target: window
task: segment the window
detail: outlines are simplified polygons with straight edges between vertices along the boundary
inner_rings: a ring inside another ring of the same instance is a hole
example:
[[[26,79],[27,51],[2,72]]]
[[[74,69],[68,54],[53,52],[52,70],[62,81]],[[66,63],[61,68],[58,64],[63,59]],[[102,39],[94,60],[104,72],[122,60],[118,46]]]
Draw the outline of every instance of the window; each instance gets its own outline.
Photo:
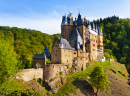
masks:
[[[95,46],[95,44],[92,45]]]

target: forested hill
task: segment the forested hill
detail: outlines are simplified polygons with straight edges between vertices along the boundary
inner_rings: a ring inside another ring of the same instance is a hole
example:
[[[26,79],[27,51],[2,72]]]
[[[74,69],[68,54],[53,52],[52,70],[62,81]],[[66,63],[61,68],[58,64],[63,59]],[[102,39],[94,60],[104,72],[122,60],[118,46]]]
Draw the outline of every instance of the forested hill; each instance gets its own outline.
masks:
[[[113,16],[111,17],[110,17],[102,19],[101,18],[95,21],[94,20],[95,24],[97,24],[101,26],[99,27],[103,29],[103,34],[104,38],[103,36],[104,44],[105,54],[108,58],[109,57],[115,58],[113,57],[114,55],[118,62],[128,65],[126,66],[129,67],[130,65],[130,19],[119,19],[119,17]]]
[[[23,68],[28,68],[32,67],[32,57],[33,57],[35,53],[42,53],[45,47],[46,46],[51,48],[53,43],[56,38],[60,36],[60,34],[49,35],[41,32],[39,31],[31,30],[27,29],[23,29],[15,27],[0,26],[0,39],[4,39],[7,42],[9,42],[10,46],[14,47],[14,49],[17,55],[17,59],[22,62]],[[127,67],[130,63],[130,19],[119,19],[119,17],[114,16],[110,17],[102,19],[101,18],[95,21],[94,20],[95,24],[97,24],[101,26],[99,27],[103,29],[104,42],[104,46],[105,52],[104,51],[105,56],[113,58],[116,58],[118,62],[122,63],[127,64]]]
[[[42,53],[44,50],[45,46],[49,47],[51,48],[53,43],[56,38],[60,36],[60,34],[49,35],[41,32],[39,31],[31,30],[27,29],[23,29],[15,27],[14,27],[0,26],[0,39],[2,39],[6,41],[7,42],[9,42],[11,48],[12,47],[13,47],[17,55],[17,61],[18,59],[21,63],[22,61],[22,68],[28,68],[32,67],[32,59],[35,53]]]

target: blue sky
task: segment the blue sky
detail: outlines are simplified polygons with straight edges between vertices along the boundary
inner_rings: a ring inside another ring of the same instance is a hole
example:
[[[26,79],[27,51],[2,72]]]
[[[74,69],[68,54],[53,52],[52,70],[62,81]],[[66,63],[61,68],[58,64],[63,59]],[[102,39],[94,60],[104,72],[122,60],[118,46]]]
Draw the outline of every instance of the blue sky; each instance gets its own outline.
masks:
[[[63,15],[68,14],[68,11],[72,13],[74,18],[77,17],[78,13],[77,7],[78,8],[80,9],[80,13],[82,16],[82,18],[85,17],[90,20],[101,18],[105,18],[106,17],[115,15],[120,17],[121,18],[130,18],[130,0],[0,0],[0,26],[6,26],[24,28],[38,30],[44,33],[52,34],[56,33],[60,33],[61,27],[60,29],[61,20]]]

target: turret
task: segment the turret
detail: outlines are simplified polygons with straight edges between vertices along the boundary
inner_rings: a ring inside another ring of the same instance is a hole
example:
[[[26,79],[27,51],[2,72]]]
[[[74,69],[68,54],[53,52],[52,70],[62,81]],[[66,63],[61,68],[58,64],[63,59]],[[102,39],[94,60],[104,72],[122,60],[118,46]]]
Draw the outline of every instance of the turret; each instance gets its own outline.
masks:
[[[95,25],[93,21],[93,29],[95,32]]]
[[[61,41],[61,35],[60,37],[58,47],[59,48],[63,48],[63,43]]]
[[[61,27],[64,25],[69,25],[67,23],[67,19],[65,14],[63,17],[62,15],[62,20]]]
[[[80,13],[78,14],[77,25],[83,25],[83,21],[81,17]]]
[[[97,34],[98,33],[98,29],[96,24],[95,26],[95,30]]]

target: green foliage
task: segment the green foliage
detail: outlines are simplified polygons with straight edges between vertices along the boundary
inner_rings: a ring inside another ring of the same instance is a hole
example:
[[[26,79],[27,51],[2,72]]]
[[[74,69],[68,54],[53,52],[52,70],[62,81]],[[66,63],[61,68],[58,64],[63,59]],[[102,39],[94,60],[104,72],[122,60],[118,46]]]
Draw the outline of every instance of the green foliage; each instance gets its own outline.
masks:
[[[66,94],[68,96],[71,94],[69,93],[75,93],[76,91],[76,90],[72,82],[73,81],[72,78],[67,78],[66,83],[63,87],[59,89],[57,93],[56,92],[55,96],[62,96]]]
[[[10,44],[4,41],[5,40],[0,40],[0,83],[4,82],[6,80],[11,76],[15,76],[14,75],[17,71],[19,69],[20,63],[16,58],[17,55],[16,54],[13,49],[13,47],[9,45]]]
[[[63,73],[63,71],[60,71],[59,74],[62,75]]]
[[[109,84],[110,86],[110,82],[109,82],[107,77],[107,73],[104,73],[103,67],[99,65],[97,65],[94,69],[92,73],[90,75],[90,82],[93,84],[91,85],[97,89],[97,92],[95,93],[98,93],[98,91],[100,88],[103,93],[107,88],[109,90],[110,89]]]
[[[127,63],[126,62],[126,57],[121,57],[120,62],[123,64]]]
[[[123,63],[128,65],[129,64],[130,64],[130,38],[129,39],[130,35],[130,19],[119,19],[119,17],[113,16],[112,17],[104,18],[105,19],[100,19],[100,22],[99,19],[96,21],[94,22],[100,25],[100,28],[104,29],[103,30],[103,36],[104,46],[105,52],[108,52],[104,54],[106,55],[107,57],[109,53],[110,57],[109,55],[110,59],[111,57],[115,58],[116,57],[118,62]],[[111,53],[110,51],[111,49]],[[125,57],[125,61],[124,59]]]
[[[46,64],[51,64],[51,63],[50,59],[46,59]]]
[[[21,68],[29,68],[33,67],[32,62],[33,60],[32,59],[35,53],[43,53],[45,46],[50,48],[50,52],[51,52],[51,48],[54,41],[55,40],[61,35],[59,34],[50,35],[43,33],[42,33],[38,31],[26,29],[16,28],[18,27],[11,27],[13,28],[6,26],[0,26],[0,39],[4,39],[7,43],[8,41],[10,45],[10,47],[14,48],[15,53],[16,51],[17,56],[17,60],[21,60],[20,61],[22,64]]]
[[[40,92],[35,92],[35,90],[29,89],[28,88],[22,80],[18,80],[12,79],[13,80],[8,80],[5,82],[1,84],[0,89],[0,96],[46,96],[46,94],[49,94],[47,90],[43,87],[43,90]]]

